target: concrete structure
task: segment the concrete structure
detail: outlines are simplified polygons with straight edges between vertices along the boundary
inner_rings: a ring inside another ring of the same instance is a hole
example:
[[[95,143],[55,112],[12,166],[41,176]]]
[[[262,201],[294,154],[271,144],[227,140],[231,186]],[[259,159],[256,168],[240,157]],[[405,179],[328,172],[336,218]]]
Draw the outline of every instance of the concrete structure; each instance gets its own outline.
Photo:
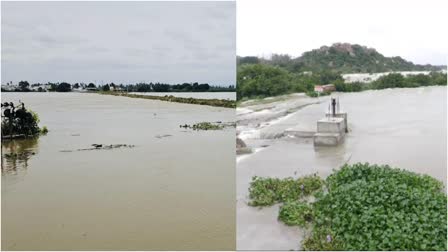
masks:
[[[297,137],[304,138],[312,138],[316,133],[317,132],[308,129],[304,129],[296,127],[291,127],[293,128],[289,128],[284,131],[284,135]]]
[[[335,146],[342,142],[343,142],[345,135],[348,131],[347,120],[347,113],[341,112],[339,105],[339,101],[336,102],[336,99],[332,98],[331,101],[328,112],[326,113],[326,117],[317,121],[317,133],[313,137],[313,141],[315,146]]]
[[[344,122],[345,130],[344,128],[345,133],[348,133],[348,128],[347,113],[345,112],[338,112],[333,115],[331,114],[333,113],[327,112],[326,115],[326,117],[331,117],[344,118]]]
[[[315,85],[314,90],[314,91],[319,93],[326,92],[331,92],[336,90],[335,86],[332,84],[328,84],[324,85]]]
[[[332,117],[328,117],[330,118],[325,118],[318,120],[317,125],[317,132],[320,133],[331,133],[344,134],[345,136],[345,123],[344,118]]]
[[[343,137],[339,134],[335,133],[316,133],[313,137],[314,145],[317,146],[335,146],[339,144],[339,143],[343,141]]]

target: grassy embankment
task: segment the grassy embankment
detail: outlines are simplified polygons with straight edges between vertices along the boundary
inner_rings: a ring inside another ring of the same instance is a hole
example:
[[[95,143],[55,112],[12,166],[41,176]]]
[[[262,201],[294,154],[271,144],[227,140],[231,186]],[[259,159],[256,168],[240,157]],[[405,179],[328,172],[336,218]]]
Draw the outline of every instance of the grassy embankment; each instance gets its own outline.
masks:
[[[216,99],[205,99],[189,98],[175,97],[171,95],[169,96],[161,96],[145,95],[131,94],[124,92],[117,92],[101,91],[103,92],[98,92],[99,94],[108,95],[120,96],[132,98],[136,98],[156,100],[172,102],[192,104],[203,105],[213,106],[217,107],[236,108],[236,101],[232,100]]]

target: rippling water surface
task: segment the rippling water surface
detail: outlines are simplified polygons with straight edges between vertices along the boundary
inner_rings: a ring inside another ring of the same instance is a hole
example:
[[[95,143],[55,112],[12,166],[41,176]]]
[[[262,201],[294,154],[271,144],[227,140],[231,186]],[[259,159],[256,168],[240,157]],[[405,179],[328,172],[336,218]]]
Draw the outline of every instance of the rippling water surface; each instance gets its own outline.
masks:
[[[179,128],[179,124],[191,124],[204,121],[235,121],[235,110],[231,109],[91,94],[61,93],[2,93],[2,101],[24,101],[25,105],[38,113],[41,120],[40,125],[48,126],[49,134],[36,140],[17,141],[2,144],[2,249],[10,250],[233,250],[235,245],[235,129],[231,128],[221,131],[193,131]],[[92,148],[91,144],[119,144],[134,145],[134,148],[125,147],[106,150],[78,150]],[[11,153],[23,153],[18,156]]]

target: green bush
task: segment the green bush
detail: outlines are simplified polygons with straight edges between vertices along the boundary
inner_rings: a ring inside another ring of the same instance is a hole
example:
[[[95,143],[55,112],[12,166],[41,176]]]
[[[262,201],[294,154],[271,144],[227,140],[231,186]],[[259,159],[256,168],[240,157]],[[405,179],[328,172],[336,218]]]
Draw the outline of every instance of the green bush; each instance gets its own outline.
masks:
[[[6,136],[7,135],[16,135],[33,136],[37,135],[40,131],[38,124],[40,120],[38,116],[34,111],[25,109],[24,107],[14,109],[14,113],[8,111],[13,111],[9,108],[5,109],[5,112],[9,112],[11,116],[6,116],[2,117],[1,129],[2,135]]]
[[[371,88],[375,89],[380,89],[402,87],[408,87],[408,88],[424,86],[443,85],[447,85],[447,74],[440,72],[432,72],[428,75],[421,74],[404,76],[399,73],[393,73],[383,76],[372,82]]]
[[[224,126],[223,125],[215,124],[208,122],[199,122],[201,123],[194,124],[192,127],[192,129],[197,130],[220,130],[224,128]]]
[[[339,81],[335,83],[335,85],[336,91],[341,92],[359,92],[363,90],[363,86],[365,86],[367,85],[359,82],[347,83],[346,83],[342,81]]]
[[[48,132],[48,130],[46,126],[43,126],[40,131],[40,132],[42,135],[46,135]]]
[[[315,91],[309,91],[305,93],[307,94],[306,95],[310,97],[317,97],[320,95]]]

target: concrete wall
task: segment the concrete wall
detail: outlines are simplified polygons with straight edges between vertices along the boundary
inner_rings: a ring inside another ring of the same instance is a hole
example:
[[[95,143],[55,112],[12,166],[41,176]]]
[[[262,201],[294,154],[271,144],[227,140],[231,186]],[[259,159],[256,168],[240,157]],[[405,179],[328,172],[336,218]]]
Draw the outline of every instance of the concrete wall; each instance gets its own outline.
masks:
[[[326,118],[320,119],[317,123],[317,133],[332,133],[345,134],[345,120],[344,118],[334,117],[329,117],[331,118]]]
[[[345,133],[348,133],[348,124],[347,113],[343,112],[345,113],[337,113],[336,112],[335,117],[342,118],[344,118],[345,128]],[[326,117],[330,117],[333,115],[330,113],[326,113]]]

